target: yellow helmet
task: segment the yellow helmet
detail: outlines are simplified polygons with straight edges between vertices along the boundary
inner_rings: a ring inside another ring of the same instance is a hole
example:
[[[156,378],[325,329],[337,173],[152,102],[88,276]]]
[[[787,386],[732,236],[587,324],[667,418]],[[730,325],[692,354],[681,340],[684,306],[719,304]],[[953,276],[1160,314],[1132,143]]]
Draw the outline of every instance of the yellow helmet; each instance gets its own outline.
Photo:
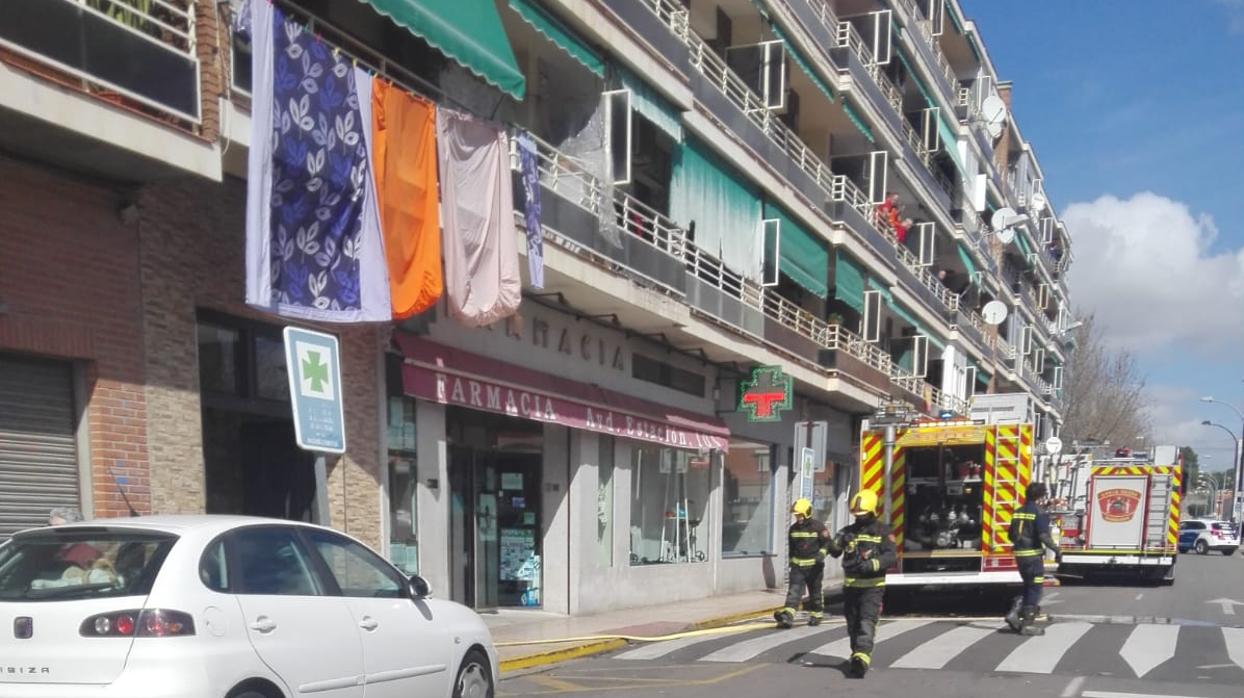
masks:
[[[812,512],[812,503],[809,499],[801,498],[796,501],[791,508],[791,512],[794,514],[806,517],[810,517]]]
[[[854,516],[875,515],[878,513],[878,497],[876,492],[872,490],[862,490],[854,495],[850,504],[850,511]]]

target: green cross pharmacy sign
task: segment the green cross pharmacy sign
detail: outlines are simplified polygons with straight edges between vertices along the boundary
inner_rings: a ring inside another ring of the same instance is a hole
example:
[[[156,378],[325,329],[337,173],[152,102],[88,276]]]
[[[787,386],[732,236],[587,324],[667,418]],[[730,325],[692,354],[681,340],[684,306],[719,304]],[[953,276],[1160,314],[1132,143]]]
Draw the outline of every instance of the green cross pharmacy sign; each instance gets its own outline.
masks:
[[[283,331],[297,444],[304,449],[317,452],[340,454],[345,452],[344,415],[338,339],[333,335],[287,326]]]

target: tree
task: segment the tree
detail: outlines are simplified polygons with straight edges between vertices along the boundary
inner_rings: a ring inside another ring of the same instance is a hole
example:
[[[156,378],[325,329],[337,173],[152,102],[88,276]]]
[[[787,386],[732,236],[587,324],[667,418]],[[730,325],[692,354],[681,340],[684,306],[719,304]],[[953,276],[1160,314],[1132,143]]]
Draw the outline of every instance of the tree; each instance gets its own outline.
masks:
[[[1185,494],[1189,488],[1194,488],[1199,474],[1199,457],[1193,448],[1188,446],[1180,447],[1180,454],[1183,462],[1182,489]]]
[[[1077,343],[1064,372],[1065,420],[1062,435],[1065,440],[1102,443],[1107,442],[1116,447],[1140,445],[1142,438],[1150,442],[1149,406],[1144,397],[1145,377],[1141,375],[1136,359],[1128,350],[1112,348],[1104,340],[1104,332],[1090,313],[1084,317],[1082,325],[1074,330]]]

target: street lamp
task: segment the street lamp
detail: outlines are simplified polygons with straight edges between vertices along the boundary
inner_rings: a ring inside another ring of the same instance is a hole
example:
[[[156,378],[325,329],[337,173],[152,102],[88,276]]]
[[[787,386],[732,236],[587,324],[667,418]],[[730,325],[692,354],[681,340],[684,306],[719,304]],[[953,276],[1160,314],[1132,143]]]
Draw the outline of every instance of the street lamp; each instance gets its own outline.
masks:
[[[1202,420],[1202,426],[1211,426],[1219,428],[1228,433],[1231,437],[1235,446],[1235,476],[1233,479],[1233,495],[1234,501],[1232,509],[1232,521],[1236,522],[1240,520],[1239,504],[1241,502],[1240,491],[1240,485],[1241,443],[1240,439],[1236,437],[1235,433],[1227,427],[1207,420]]]
[[[1242,520],[1241,509],[1244,505],[1244,498],[1241,494],[1244,489],[1244,449],[1241,442],[1238,438],[1236,442],[1237,446],[1234,467],[1235,473],[1233,490],[1234,502],[1232,510],[1232,522],[1238,522]],[[1216,400],[1213,396],[1205,396],[1201,398],[1202,402],[1224,405],[1234,411],[1241,421],[1241,436],[1244,436],[1244,412],[1229,403]]]
[[[1205,475],[1201,474],[1197,483],[1200,489],[1205,490],[1209,490],[1209,500],[1202,515],[1207,515],[1212,510],[1215,514],[1215,518],[1218,518],[1218,487],[1216,482]]]

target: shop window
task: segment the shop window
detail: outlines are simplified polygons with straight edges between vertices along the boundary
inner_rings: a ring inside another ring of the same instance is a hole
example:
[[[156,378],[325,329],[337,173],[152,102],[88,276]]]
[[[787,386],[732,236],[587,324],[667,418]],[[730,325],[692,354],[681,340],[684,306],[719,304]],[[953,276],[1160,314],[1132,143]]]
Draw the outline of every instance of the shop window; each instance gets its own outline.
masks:
[[[232,395],[238,394],[240,332],[236,329],[200,322],[197,333],[201,388],[205,392]]]
[[[598,478],[597,485],[597,538],[598,564],[603,567],[611,567],[613,559],[614,473],[615,441],[612,437],[599,436]]]
[[[703,397],[705,393],[706,383],[704,376],[694,372],[681,369],[664,362],[636,353],[632,355],[632,374],[634,378],[666,387],[697,397]]]
[[[722,521],[722,551],[724,556],[757,556],[771,553],[773,534],[773,507],[772,486],[773,482],[771,446],[764,444],[734,442],[724,460],[723,478],[724,506]]]
[[[389,499],[389,560],[407,575],[418,575],[417,517],[417,491],[416,428],[415,421],[416,401],[412,398],[391,396],[388,405],[388,426],[387,430]]]
[[[289,383],[283,338],[259,333],[254,339],[256,396],[265,399],[284,401],[289,401]]]
[[[707,527],[707,504],[711,488],[711,456],[690,451],[637,444],[632,450],[631,561],[632,565],[671,564],[706,561],[709,542]]]

